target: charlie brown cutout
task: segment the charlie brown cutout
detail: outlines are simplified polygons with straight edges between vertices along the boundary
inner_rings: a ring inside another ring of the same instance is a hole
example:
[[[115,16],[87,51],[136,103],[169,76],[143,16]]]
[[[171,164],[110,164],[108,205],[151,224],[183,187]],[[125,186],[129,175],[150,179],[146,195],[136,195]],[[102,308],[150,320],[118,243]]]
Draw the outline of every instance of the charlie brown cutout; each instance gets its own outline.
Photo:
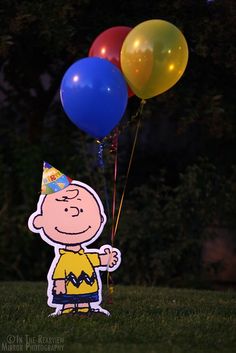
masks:
[[[41,194],[37,205],[37,209],[30,217],[28,223],[29,228],[32,232],[39,233],[42,239],[55,248],[55,257],[52,263],[47,276],[48,282],[48,305],[56,309],[52,315],[69,314],[84,315],[94,312],[100,312],[109,315],[108,311],[101,308],[102,294],[102,285],[100,275],[100,271],[113,271],[117,269],[121,261],[121,255],[119,250],[108,245],[104,245],[99,249],[87,249],[86,246],[94,242],[100,235],[104,227],[106,221],[106,217],[101,201],[95,191],[90,187],[84,183],[72,180],[53,167],[49,163],[44,162]]]

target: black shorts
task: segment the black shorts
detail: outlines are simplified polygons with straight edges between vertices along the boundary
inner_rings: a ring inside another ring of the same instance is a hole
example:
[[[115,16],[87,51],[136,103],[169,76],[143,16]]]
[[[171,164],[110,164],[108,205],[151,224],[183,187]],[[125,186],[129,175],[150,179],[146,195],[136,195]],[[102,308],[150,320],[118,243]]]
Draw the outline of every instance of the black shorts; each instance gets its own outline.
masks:
[[[94,293],[82,294],[54,294],[52,303],[57,304],[73,304],[84,303],[97,302],[99,299],[98,292],[92,292]]]

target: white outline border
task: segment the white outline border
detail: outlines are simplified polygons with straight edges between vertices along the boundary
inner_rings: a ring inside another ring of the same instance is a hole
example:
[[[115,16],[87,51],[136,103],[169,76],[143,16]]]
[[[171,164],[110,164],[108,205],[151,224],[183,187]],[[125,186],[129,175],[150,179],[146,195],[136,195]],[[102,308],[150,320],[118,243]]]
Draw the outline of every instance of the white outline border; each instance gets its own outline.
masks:
[[[113,251],[117,252],[118,261],[112,268],[108,268],[108,266],[103,266],[95,267],[95,271],[97,276],[98,284],[99,301],[91,303],[91,308],[95,310],[103,313],[109,316],[110,314],[107,310],[103,309],[100,305],[102,301],[102,284],[100,275],[100,271],[107,271],[112,272],[116,270],[119,266],[121,262],[121,254],[118,249],[114,248],[110,245],[104,245],[99,249],[87,249],[87,245],[92,243],[99,237],[103,230],[107,219],[104,210],[102,203],[99,197],[95,191],[91,187],[84,183],[74,180],[69,184],[80,186],[88,190],[94,197],[100,208],[102,218],[103,216],[103,221],[100,228],[94,237],[87,242],[82,243],[81,248],[85,251],[92,253],[104,254],[105,249],[110,249],[111,253]],[[55,312],[48,316],[56,316],[61,314],[62,304],[56,304],[52,303],[53,297],[52,293],[53,285],[53,281],[52,276],[56,265],[60,257],[59,250],[66,248],[63,245],[52,242],[45,234],[42,227],[39,229],[34,227],[33,222],[36,217],[42,213],[42,205],[46,195],[40,195],[39,200],[37,205],[37,209],[29,218],[28,222],[28,226],[31,231],[35,233],[39,233],[41,237],[45,242],[54,247],[55,256],[53,260],[47,275],[48,284],[47,295],[48,298],[47,303],[49,307],[55,308]]]

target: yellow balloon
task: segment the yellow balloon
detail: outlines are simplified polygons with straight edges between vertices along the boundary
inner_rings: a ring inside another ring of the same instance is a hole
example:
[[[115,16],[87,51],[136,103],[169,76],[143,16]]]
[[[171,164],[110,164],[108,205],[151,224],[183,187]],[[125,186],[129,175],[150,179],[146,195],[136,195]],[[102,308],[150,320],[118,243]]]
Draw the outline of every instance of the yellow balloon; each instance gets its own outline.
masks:
[[[172,24],[163,20],[148,20],[138,25],[131,30],[125,39],[121,51],[121,67],[128,84],[134,93],[140,98],[145,99],[153,97],[164,92],[170,88],[178,81],[185,71],[188,59],[188,48],[186,40],[180,30]]]

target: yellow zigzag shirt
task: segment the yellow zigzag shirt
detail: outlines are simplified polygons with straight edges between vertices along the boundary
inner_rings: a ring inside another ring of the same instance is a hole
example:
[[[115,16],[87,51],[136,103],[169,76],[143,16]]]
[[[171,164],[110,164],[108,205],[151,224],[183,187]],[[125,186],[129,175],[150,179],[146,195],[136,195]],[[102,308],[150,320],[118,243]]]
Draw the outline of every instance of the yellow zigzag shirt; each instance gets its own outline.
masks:
[[[69,250],[59,249],[60,257],[55,267],[52,278],[53,280],[62,279],[66,279],[66,294],[86,294],[98,291],[98,286],[96,274],[94,280],[92,284],[86,283],[85,279],[81,283],[77,288],[72,282],[67,280],[67,278],[71,273],[77,278],[84,272],[87,276],[91,278],[95,272],[94,267],[100,266],[100,261],[98,253],[85,253],[83,249],[80,249],[79,252],[74,252]]]

